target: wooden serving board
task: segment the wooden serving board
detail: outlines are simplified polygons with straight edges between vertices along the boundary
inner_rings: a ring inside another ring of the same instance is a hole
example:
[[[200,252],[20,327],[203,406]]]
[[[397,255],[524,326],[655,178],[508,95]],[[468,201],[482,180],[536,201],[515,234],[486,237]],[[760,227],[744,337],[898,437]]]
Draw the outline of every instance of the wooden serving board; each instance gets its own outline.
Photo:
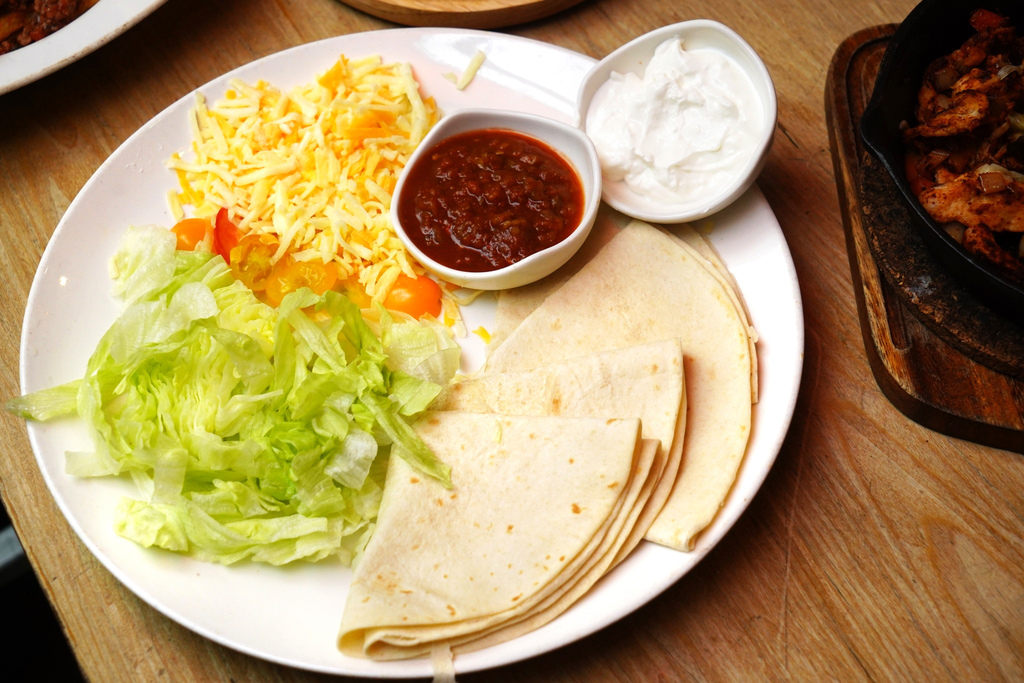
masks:
[[[409,26],[432,26],[489,29],[515,25],[544,18],[577,4],[583,0],[339,0],[345,4],[379,18]]]
[[[1024,330],[978,304],[969,294],[947,278],[920,243],[881,166],[862,145],[858,128],[860,117],[868,101],[887,42],[897,26],[887,25],[860,30],[841,44],[833,57],[826,82],[825,103],[834,168],[863,337],[870,364],[881,390],[900,411],[922,425],[945,434],[1004,449],[1024,453],[1024,352]],[[921,277],[907,277],[907,272],[927,274],[941,284],[922,295]],[[900,249],[884,253],[880,248],[900,244]]]

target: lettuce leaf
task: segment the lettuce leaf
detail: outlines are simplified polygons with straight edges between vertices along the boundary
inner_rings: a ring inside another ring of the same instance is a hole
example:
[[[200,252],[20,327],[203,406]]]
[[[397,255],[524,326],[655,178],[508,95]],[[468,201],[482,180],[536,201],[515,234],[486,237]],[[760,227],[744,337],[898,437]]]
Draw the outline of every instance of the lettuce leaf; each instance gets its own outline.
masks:
[[[220,256],[174,250],[173,235],[161,227],[130,228],[112,260],[113,292],[125,301],[124,310],[98,343],[82,379],[11,400],[6,409],[28,419],[45,420],[77,413],[92,434],[95,453],[68,453],[67,470],[75,476],[131,476],[141,496],[117,504],[114,525],[119,534],[138,543],[228,564],[245,559],[276,564],[333,557],[352,563],[372,532],[383,489],[387,458],[396,455],[450,487],[450,472],[413,431],[408,421],[425,410],[458,368],[458,347],[445,330],[415,322],[394,323],[384,311],[382,337],[378,337],[353,302],[335,291],[319,296],[306,288],[289,294],[277,309],[267,306],[234,278]]]

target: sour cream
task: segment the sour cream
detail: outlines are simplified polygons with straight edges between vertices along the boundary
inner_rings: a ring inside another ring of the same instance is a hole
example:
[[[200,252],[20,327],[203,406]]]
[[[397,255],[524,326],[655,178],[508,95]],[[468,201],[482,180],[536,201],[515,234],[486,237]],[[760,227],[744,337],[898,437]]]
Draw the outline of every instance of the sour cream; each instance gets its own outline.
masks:
[[[681,40],[675,37],[659,44],[642,77],[629,73],[615,73],[599,88],[587,113],[586,131],[595,144],[606,180],[624,182],[634,192],[656,202],[668,204],[698,204],[725,191],[744,170],[755,151],[764,122],[761,104],[750,77],[724,53],[708,48],[685,50]]]

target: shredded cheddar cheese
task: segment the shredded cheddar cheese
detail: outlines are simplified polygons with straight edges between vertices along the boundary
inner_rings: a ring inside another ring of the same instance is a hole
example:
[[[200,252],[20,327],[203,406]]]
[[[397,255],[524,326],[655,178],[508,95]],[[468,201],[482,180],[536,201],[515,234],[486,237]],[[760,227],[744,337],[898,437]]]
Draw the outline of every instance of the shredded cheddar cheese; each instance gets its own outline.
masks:
[[[180,189],[171,199],[173,214],[184,215],[183,206],[191,206],[194,216],[212,217],[225,206],[243,233],[272,234],[278,244],[273,263],[289,253],[295,260],[335,261],[348,291],[363,294],[371,301],[383,301],[401,272],[413,278],[424,271],[405,250],[390,221],[391,193],[408,158],[441,115],[432,98],[422,98],[410,65],[403,63],[384,64],[378,56],[354,60],[343,57],[313,82],[283,92],[262,81],[250,85],[234,79],[223,99],[210,106],[199,93],[190,117],[193,140],[189,155],[174,154],[166,164],[177,173]]]
[[[483,51],[478,50],[474,55],[466,69],[461,76],[457,76],[449,71],[442,75],[455,85],[458,90],[463,90],[471,83],[480,67],[481,67],[486,57]]]
[[[478,50],[474,55],[465,71],[456,84],[457,90],[463,90],[471,83],[480,67],[481,67],[485,59],[485,53]]]
[[[492,340],[492,336],[488,330],[485,327],[481,326],[472,331],[485,343],[489,344]]]

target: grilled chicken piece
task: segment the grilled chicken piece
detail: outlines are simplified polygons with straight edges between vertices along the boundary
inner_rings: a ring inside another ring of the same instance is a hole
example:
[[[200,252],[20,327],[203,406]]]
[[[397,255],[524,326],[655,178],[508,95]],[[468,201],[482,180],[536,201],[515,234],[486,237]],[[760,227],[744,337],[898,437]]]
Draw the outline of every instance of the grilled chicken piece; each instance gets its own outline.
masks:
[[[957,222],[967,227],[982,227],[995,232],[1024,232],[1024,183],[1014,180],[1007,182],[1005,189],[997,192],[984,193],[980,179],[975,173],[970,172],[961,175],[952,180],[923,190],[919,195],[919,200],[928,213],[939,223]]]
[[[908,129],[906,134],[907,140],[918,136],[929,137],[945,137],[973,131],[987,119],[990,108],[989,99],[984,93],[967,90],[957,93],[951,97],[943,96],[949,105],[940,110],[937,102],[941,97],[930,85],[922,88],[919,100],[926,98],[932,100],[918,109],[918,119],[926,122]],[[933,113],[924,113],[931,109]]]
[[[1024,112],[1024,83],[1021,65],[1024,60],[1024,42],[1007,18],[982,9],[971,15],[970,25],[976,32],[959,49],[932,62],[926,70],[916,101],[917,124],[903,130],[908,147],[906,176],[924,209],[939,223],[963,226],[961,243],[965,250],[987,261],[1014,280],[1024,283],[1024,261],[1020,244],[1024,236],[1024,139],[1019,132],[1020,114]]]
[[[975,68],[958,78],[949,89],[948,94],[938,92],[932,83],[925,81],[919,92],[917,114],[920,124],[907,130],[907,139],[919,136],[928,137],[944,137],[972,132],[983,124],[1001,122],[1013,107],[1013,103],[1021,98],[1024,85],[1019,72],[1000,77],[998,68],[987,69]]]
[[[983,227],[976,226],[967,228],[964,232],[961,244],[965,250],[991,263],[1008,276],[1019,282],[1024,283],[1024,264],[998,243],[991,231]]]
[[[971,14],[969,21],[970,25],[975,31],[980,32],[990,31],[1001,28],[1009,28],[1011,24],[1008,18],[986,9],[979,9]]]
[[[984,10],[978,10],[971,16],[971,25],[977,31],[959,49],[932,62],[926,69],[918,95],[916,110],[918,125],[909,129],[906,134],[908,139],[916,137],[948,137],[973,131],[983,124],[999,122],[1012,107],[1013,102],[1021,97],[1021,78],[1019,73],[1000,76],[1001,65],[1019,63],[1013,59],[1022,48],[1015,31],[1006,18]]]

